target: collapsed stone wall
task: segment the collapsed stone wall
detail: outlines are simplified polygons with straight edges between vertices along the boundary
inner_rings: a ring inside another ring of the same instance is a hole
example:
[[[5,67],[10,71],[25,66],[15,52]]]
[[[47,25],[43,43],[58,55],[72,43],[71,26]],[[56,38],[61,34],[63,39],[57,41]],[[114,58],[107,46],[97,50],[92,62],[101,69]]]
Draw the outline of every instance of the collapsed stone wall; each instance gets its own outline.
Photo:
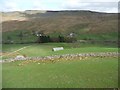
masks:
[[[95,52],[97,53],[84,53],[78,54],[80,53],[76,54],[72,54],[58,55],[51,56],[37,57],[32,57],[18,58],[20,59],[13,58],[2,60],[2,62],[11,62],[21,60],[48,60],[61,59],[63,58],[68,59],[73,59],[77,57],[77,58],[81,58],[82,60],[82,58],[91,57],[102,57],[100,58],[105,57],[118,57],[119,55],[119,53],[117,52],[103,52],[105,53],[99,52]]]

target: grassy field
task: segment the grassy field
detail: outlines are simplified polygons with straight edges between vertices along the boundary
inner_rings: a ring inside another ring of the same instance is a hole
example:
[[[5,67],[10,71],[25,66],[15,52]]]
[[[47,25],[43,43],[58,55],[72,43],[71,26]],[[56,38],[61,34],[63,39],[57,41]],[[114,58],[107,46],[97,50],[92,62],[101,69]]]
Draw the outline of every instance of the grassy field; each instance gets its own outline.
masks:
[[[60,59],[55,61],[54,63],[50,61],[44,62],[46,61],[19,61],[8,63],[3,63],[3,74],[2,72],[3,78],[3,88],[113,88],[118,87],[118,58],[113,57],[97,58],[99,57],[95,58],[90,57],[82,60],[79,60],[79,58],[75,58],[74,60],[70,60]],[[91,44],[68,43],[45,43],[43,44],[3,44],[3,59],[5,58],[14,57],[18,55],[24,55],[32,57],[37,56],[60,55],[63,54],[88,53],[93,52],[117,52],[118,48],[114,46],[105,45]],[[51,51],[53,47],[64,47],[64,50],[55,52]],[[24,47],[27,47],[25,48],[8,56],[6,55],[17,50]]]
[[[3,56],[3,58],[8,57],[15,57],[15,56],[20,54],[21,55],[25,55],[31,57],[38,56],[42,56],[57,55],[68,54],[83,53],[98,52],[117,52],[118,50],[118,48],[117,47],[113,47],[100,45],[84,44],[70,43],[48,43],[44,44],[3,44],[3,52],[8,53],[8,54],[21,48],[25,47],[24,49],[19,51],[7,56],[7,54]],[[53,51],[51,51],[53,50],[51,49],[55,47],[64,47],[64,50],[55,52]],[[30,46],[28,47],[25,46]]]
[[[80,60],[78,59],[69,61],[63,60],[58,61],[54,63],[50,62],[41,62],[39,61],[35,62],[31,62],[27,63],[22,66],[19,66],[20,62],[21,63],[25,61],[19,61],[8,63],[4,63],[3,66],[3,88],[21,88],[19,87],[26,88],[91,88],[113,88],[118,87],[118,62],[117,58],[88,58],[84,60]]]

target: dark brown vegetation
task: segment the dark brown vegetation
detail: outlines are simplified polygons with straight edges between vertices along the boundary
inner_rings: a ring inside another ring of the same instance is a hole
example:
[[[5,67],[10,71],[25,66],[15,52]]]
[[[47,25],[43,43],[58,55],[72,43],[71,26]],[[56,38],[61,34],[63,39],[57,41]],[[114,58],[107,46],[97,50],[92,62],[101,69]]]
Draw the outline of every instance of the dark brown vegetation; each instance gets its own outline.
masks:
[[[44,12],[46,13],[42,13],[40,12],[36,13],[33,11],[31,11],[31,13],[34,12],[33,14],[31,14],[26,11],[27,12],[19,12],[3,13],[3,23],[2,21],[3,27],[3,32],[15,30],[29,30],[42,31],[46,34],[50,33],[59,32],[64,33],[74,31],[72,30],[79,31],[81,33],[95,33],[117,32],[117,14],[100,13],[96,12],[88,11],[55,11],[57,12],[49,11]]]

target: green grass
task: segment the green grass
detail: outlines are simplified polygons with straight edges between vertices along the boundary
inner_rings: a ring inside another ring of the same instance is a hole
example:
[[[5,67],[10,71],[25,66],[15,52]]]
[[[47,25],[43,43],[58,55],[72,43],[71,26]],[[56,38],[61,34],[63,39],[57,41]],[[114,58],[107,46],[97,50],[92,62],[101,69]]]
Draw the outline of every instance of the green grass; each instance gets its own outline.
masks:
[[[8,63],[4,63],[3,66],[3,88],[117,88],[118,86],[118,62],[117,58],[89,58],[85,60],[74,60],[70,61],[62,60],[58,62],[54,63],[51,62],[38,64],[38,62],[30,63],[26,64],[22,66],[19,66],[17,65],[24,61],[19,61]]]
[[[68,54],[83,53],[98,52],[117,52],[118,50],[118,48],[114,47],[104,46],[98,45],[82,44],[62,43],[48,43],[44,44],[3,44],[3,51],[6,52],[12,52],[26,46],[30,46],[20,51],[18,51],[18,53],[24,55],[32,57],[37,56],[42,56],[57,55]],[[55,51],[57,52],[52,51],[52,47],[53,48],[56,47],[64,47],[64,50],[60,51]],[[2,57],[4,58],[7,56]]]
[[[32,35],[32,31],[22,30],[17,30],[15,31],[3,32],[2,35],[2,40],[7,42],[8,41],[8,37],[10,37],[13,42],[14,40],[14,43],[20,43],[23,42],[21,43],[28,42],[36,42],[36,41],[38,37],[37,37],[34,35]],[[23,39],[22,42],[20,37],[21,36],[19,36],[21,32],[22,32],[24,36],[23,35]]]
[[[67,60],[61,60],[54,63],[50,62],[43,62],[37,61],[39,62],[33,62],[33,61],[23,65],[24,66],[19,66],[19,64],[26,62],[24,61],[19,61],[8,63],[4,63],[3,66],[3,88],[45,88],[72,88],[113,88],[118,87],[118,62],[117,58],[111,58],[107,57],[109,58],[89,58],[85,60],[80,60],[76,58],[75,60],[65,61]],[[30,46],[18,52],[20,54],[32,57],[37,56],[60,55],[63,54],[88,53],[93,52],[117,52],[118,48],[114,46],[108,46],[97,44],[69,43],[46,43],[42,44],[3,44],[3,52],[12,52],[21,48],[28,46]],[[64,47],[64,50],[55,52],[51,51],[53,47]],[[6,58],[6,55],[5,57],[2,58]]]
[[[5,52],[12,52],[21,48],[29,45],[30,44],[3,44],[2,47],[2,51]]]

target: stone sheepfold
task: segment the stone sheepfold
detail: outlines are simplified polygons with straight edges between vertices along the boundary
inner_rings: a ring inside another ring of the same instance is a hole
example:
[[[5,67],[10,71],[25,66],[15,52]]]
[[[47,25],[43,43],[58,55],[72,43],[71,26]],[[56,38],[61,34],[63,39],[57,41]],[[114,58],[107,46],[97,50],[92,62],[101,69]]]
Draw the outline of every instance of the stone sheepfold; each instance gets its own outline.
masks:
[[[19,56],[18,58],[18,56],[15,58],[11,58],[2,60],[2,62],[11,62],[21,60],[49,60],[60,59],[64,58],[68,59],[72,59],[77,57],[78,58],[92,57],[118,57],[119,55],[119,53],[117,52],[106,52],[104,53],[88,53],[76,54],[72,54],[58,55],[51,56],[39,57],[25,57]]]

